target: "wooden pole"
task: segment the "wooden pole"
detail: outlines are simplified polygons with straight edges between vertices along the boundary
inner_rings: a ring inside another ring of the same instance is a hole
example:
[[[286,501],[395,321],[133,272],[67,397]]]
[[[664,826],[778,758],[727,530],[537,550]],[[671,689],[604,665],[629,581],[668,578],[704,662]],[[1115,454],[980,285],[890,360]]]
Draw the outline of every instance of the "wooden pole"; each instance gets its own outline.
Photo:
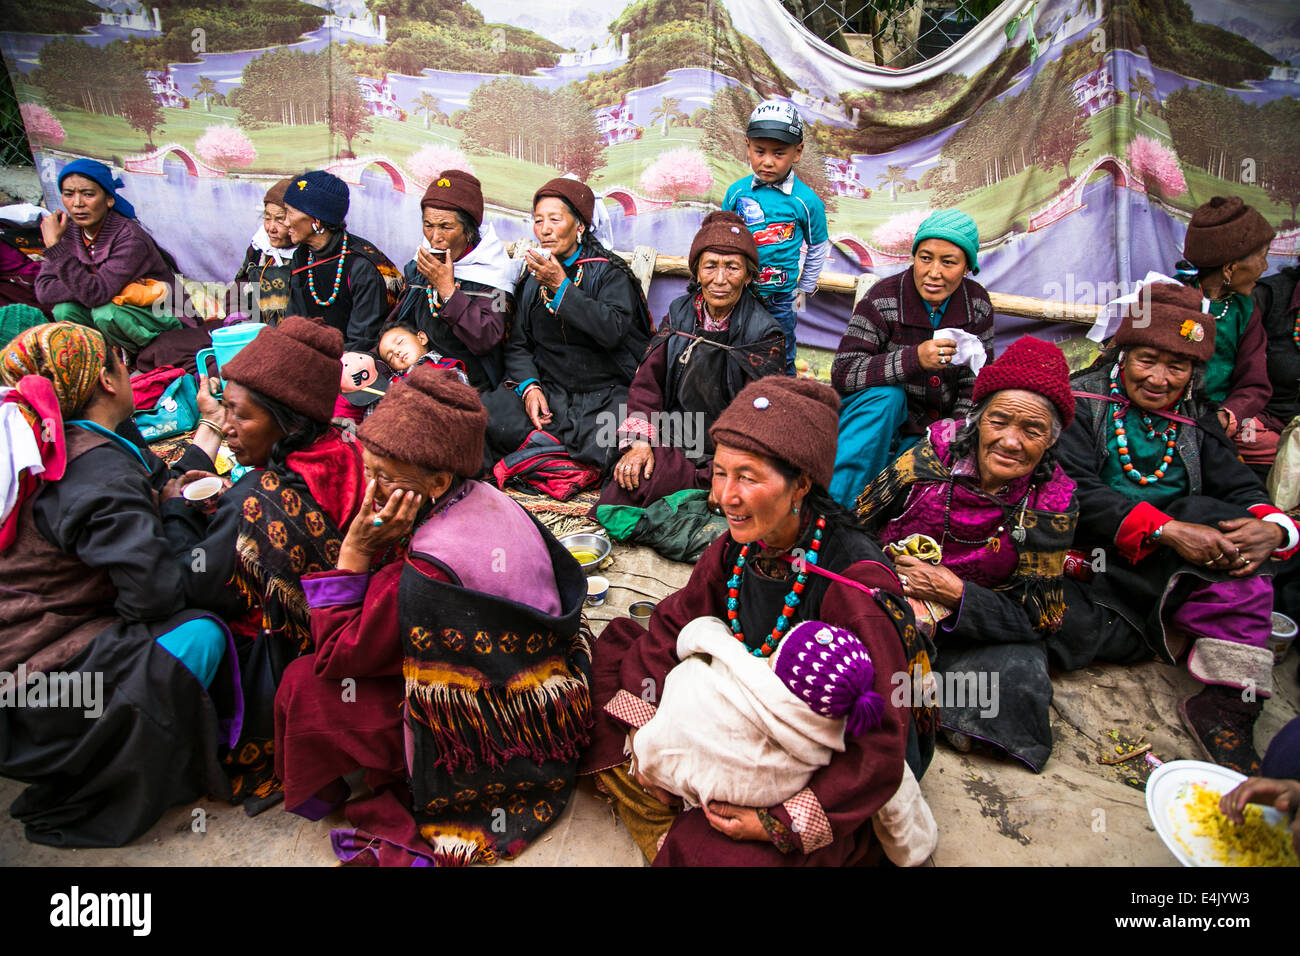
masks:
[[[1098,305],[1075,304],[1000,293],[990,291],[990,296],[995,312],[1047,322],[1059,322],[1091,326],[1100,310]],[[818,279],[818,290],[854,295],[858,288],[859,276],[848,274],[823,272]],[[690,277],[686,257],[659,254],[656,259],[654,271],[656,275]],[[630,254],[618,253],[630,261]]]
[[[1068,303],[989,291],[989,296],[996,313],[1047,322],[1091,326],[1102,308],[1097,305]],[[839,273],[823,272],[818,279],[818,290],[855,296],[855,301],[871,286],[862,279],[875,277]],[[654,264],[654,274],[690,278],[687,257],[657,254]],[[637,253],[617,252],[621,257],[630,262],[636,257]],[[518,243],[522,248],[536,244],[531,240]],[[513,256],[515,243],[507,246]],[[643,256],[645,247],[638,247],[638,252]]]

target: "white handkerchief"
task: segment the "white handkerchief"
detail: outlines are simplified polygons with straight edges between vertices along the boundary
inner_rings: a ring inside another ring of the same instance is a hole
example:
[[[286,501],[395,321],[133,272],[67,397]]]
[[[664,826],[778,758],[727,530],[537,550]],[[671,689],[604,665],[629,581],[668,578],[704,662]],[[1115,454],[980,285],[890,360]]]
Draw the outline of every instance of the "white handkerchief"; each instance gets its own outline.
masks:
[[[1088,339],[1099,344],[1103,343],[1118,331],[1126,305],[1137,302],[1140,296],[1142,287],[1149,283],[1179,283],[1178,279],[1152,271],[1147,274],[1131,293],[1113,300],[1103,306],[1092,326],[1086,334]]]
[[[932,339],[950,339],[956,342],[956,352],[950,364],[968,366],[974,374],[978,374],[986,362],[987,357],[982,342],[978,336],[962,329],[936,329]]]

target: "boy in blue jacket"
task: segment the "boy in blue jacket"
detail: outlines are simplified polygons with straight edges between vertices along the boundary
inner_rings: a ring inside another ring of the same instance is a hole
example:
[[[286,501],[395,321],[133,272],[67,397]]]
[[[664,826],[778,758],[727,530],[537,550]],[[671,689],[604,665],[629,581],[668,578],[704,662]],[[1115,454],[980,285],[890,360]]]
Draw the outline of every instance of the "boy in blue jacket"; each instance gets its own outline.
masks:
[[[803,152],[803,121],[794,106],[784,100],[765,100],[752,111],[746,131],[747,156],[754,174],[732,184],[725,194],[723,209],[734,212],[746,221],[759,249],[760,273],[753,285],[786,336],[786,374],[794,375],[796,311],[803,311],[804,296],[816,291],[817,281],[830,247],[824,204],[792,170]]]

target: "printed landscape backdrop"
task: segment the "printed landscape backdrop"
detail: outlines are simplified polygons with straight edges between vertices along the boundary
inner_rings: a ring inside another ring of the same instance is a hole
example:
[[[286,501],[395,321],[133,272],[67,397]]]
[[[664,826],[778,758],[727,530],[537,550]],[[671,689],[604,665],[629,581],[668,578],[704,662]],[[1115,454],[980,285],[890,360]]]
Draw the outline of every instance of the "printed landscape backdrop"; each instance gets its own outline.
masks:
[[[905,71],[878,70],[842,55],[813,38],[773,0],[323,0],[30,0],[6,4],[0,48],[15,85],[49,206],[57,209],[56,174],[72,157],[90,156],[114,165],[143,221],[192,279],[229,281],[260,218],[260,196],[275,177],[325,167],[353,185],[348,228],[374,241],[399,265],[412,257],[419,238],[419,198],[432,175],[448,166],[469,169],[483,181],[489,217],[506,240],[530,235],[530,197],[537,186],[557,173],[574,173],[592,186],[612,215],[616,249],[643,244],[683,256],[702,217],[745,172],[743,130],[750,109],[761,97],[787,97],[800,108],[810,129],[798,171],[826,202],[834,248],[828,270],[892,274],[905,264],[917,224],[932,209],[956,205],[975,216],[982,239],[980,281],[1000,292],[1092,303],[1152,269],[1172,271],[1191,209],[1217,193],[1239,194],[1280,229],[1270,252],[1274,268],[1295,257],[1300,228],[1300,16],[1294,3],[1277,0],[1009,0],[942,56]],[[834,348],[848,318],[848,297],[820,297],[799,328],[801,343]],[[650,295],[657,319],[682,283],[661,278]],[[999,319],[1003,340],[1031,323]]]

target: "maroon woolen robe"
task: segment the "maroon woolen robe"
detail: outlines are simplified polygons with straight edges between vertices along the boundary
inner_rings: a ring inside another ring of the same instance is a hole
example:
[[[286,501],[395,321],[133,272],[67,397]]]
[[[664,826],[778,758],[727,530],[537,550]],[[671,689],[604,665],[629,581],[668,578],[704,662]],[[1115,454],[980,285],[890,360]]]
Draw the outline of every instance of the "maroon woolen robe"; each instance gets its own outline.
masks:
[[[396,560],[369,574],[363,602],[314,607],[310,618],[316,654],[297,659],[285,671],[275,699],[275,772],[284,784],[286,810],[299,809],[344,775],[362,768],[375,795],[346,804],[347,819],[356,828],[382,838],[376,849],[381,864],[409,864],[416,853],[428,857],[433,852],[420,838],[410,808],[402,707],[406,688],[402,673],[403,651],[398,624],[398,587],[404,561]],[[434,580],[451,581],[438,566],[412,558],[421,571]],[[309,580],[367,578],[340,570],[305,576]],[[403,854],[402,846],[416,852]]]
[[[661,846],[654,865],[843,865],[878,862],[883,854],[870,825],[872,816],[896,793],[902,778],[911,710],[887,705],[881,726],[846,741],[846,750],[815,773],[805,790],[767,812],[795,835],[801,848],[785,855],[771,842],[735,841],[713,829],[700,809],[679,813]],[[597,715],[592,746],[579,768],[581,773],[595,773],[625,763],[624,743],[629,728],[644,725],[655,709],[646,699],[663,688],[667,673],[677,664],[676,643],[680,630],[688,621],[704,615],[726,618],[726,582],[733,571],[725,556],[733,540],[728,532],[703,554],[686,586],[660,603],[646,632],[629,618],[614,620],[594,645],[592,700]],[[819,620],[851,631],[865,644],[875,666],[874,690],[889,701],[895,682],[892,675],[908,673],[899,631],[872,597],[850,586],[832,582],[819,602],[805,599],[792,621]],[[902,595],[896,578],[882,564],[836,560],[835,548],[823,547],[822,566],[850,579]]]

